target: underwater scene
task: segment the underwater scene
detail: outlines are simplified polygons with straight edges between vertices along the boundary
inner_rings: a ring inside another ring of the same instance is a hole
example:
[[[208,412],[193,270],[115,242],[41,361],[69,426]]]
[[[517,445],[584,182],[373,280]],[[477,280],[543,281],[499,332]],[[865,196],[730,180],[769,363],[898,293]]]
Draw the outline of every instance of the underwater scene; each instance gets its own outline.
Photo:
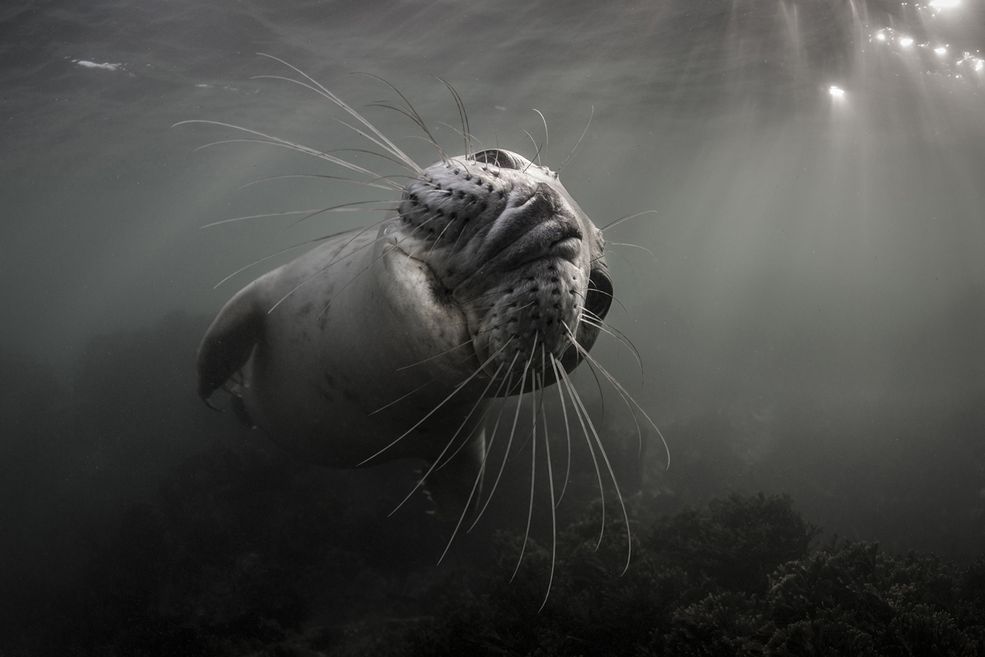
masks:
[[[263,657],[476,655],[585,656],[985,656],[985,4],[982,0],[618,0],[611,2],[269,0],[8,0],[0,6],[0,308],[0,657],[46,655]]]

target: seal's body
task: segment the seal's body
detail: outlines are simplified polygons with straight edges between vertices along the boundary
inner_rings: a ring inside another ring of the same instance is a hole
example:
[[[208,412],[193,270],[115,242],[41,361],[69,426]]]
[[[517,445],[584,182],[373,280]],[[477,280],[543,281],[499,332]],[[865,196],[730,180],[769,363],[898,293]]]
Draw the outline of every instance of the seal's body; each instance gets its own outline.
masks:
[[[481,431],[470,433],[480,417],[484,398],[510,395],[554,382],[552,361],[571,371],[597,338],[597,325],[610,307],[612,288],[603,257],[602,234],[573,200],[553,172],[508,151],[496,149],[444,160],[427,168],[404,188],[398,214],[376,227],[335,236],[304,255],[250,283],[226,304],[205,335],[198,356],[199,394],[206,400],[221,385],[242,398],[249,416],[276,441],[305,459],[340,467],[355,467],[372,458],[419,457],[433,463],[453,436],[477,435],[464,470],[473,472],[481,447]]]

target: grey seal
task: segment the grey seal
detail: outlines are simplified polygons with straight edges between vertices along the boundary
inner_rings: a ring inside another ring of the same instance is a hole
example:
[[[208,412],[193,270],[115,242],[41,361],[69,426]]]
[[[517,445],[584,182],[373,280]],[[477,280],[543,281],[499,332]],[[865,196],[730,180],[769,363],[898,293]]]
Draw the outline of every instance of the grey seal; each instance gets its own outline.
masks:
[[[555,172],[506,149],[489,149],[466,155],[448,157],[420,171],[403,189],[397,213],[374,227],[333,236],[300,257],[250,282],[226,303],[205,334],[198,353],[198,393],[205,401],[223,385],[241,402],[250,419],[278,443],[305,460],[347,469],[392,458],[418,457],[429,464],[427,484],[441,506],[443,494],[458,508],[484,465],[486,439],[480,422],[486,399],[518,394],[551,384],[578,365],[594,343],[611,304],[613,288],[604,257],[604,236],[564,187]],[[454,453],[455,461],[435,466]]]

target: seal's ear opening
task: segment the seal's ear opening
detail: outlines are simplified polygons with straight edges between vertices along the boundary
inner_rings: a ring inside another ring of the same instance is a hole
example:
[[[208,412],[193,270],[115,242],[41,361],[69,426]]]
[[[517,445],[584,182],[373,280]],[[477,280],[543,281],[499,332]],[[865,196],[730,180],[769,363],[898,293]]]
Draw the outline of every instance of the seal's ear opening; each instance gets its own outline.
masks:
[[[589,282],[585,300],[585,308],[600,320],[605,318],[611,306],[613,298],[613,286],[604,261],[600,260],[593,264],[589,278]]]

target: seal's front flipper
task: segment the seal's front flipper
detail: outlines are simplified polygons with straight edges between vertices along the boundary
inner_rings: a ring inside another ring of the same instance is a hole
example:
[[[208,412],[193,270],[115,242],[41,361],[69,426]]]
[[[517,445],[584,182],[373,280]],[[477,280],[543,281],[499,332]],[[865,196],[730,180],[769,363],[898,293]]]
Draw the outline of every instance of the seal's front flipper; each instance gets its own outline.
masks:
[[[205,401],[247,362],[262,334],[264,313],[257,301],[255,282],[251,283],[234,296],[221,310],[207,331],[199,347],[197,359],[198,380],[198,394]]]

